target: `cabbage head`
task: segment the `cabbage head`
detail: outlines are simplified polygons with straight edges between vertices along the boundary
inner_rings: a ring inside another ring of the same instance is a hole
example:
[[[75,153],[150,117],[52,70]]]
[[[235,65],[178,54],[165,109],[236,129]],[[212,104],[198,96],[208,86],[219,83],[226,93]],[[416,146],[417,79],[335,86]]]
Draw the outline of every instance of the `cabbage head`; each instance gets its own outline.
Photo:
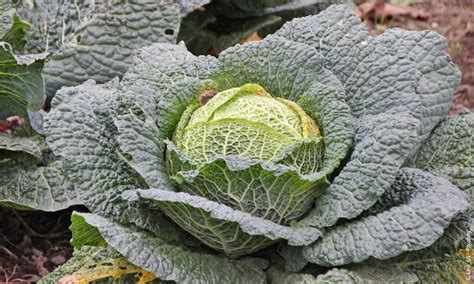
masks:
[[[92,213],[75,213],[72,218],[73,245],[78,250],[107,246],[132,265],[148,271],[161,280],[182,283],[317,283],[338,282],[347,283],[446,280],[459,281],[463,264],[455,253],[462,245],[471,222],[469,195],[473,187],[473,159],[470,134],[474,126],[472,113],[468,111],[446,119],[454,92],[460,81],[460,73],[445,52],[446,42],[439,34],[429,31],[416,32],[394,29],[374,38],[350,9],[342,5],[334,5],[317,15],[291,20],[275,33],[262,40],[228,48],[217,57],[191,55],[183,44],[157,43],[135,52],[132,65],[122,78],[101,85],[91,80],[75,87],[61,88],[53,99],[51,112],[46,116],[44,128],[48,145],[63,161],[63,166],[79,192],[79,197]],[[454,271],[440,276],[440,271]]]

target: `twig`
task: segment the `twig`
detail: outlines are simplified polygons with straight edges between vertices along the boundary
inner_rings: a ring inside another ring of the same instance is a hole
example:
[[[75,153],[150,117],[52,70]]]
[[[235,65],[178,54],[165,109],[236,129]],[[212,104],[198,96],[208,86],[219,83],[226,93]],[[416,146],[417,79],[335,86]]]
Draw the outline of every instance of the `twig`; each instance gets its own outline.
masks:
[[[9,256],[15,260],[18,260],[18,256],[17,256],[8,249],[5,247],[1,245],[0,244],[0,249],[6,252]]]

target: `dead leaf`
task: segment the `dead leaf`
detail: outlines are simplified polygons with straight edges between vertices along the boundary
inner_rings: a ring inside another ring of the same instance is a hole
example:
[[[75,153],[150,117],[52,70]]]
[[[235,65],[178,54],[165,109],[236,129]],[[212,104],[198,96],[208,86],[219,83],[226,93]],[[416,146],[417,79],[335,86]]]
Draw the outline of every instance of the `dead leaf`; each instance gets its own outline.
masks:
[[[404,6],[396,4],[388,3],[378,0],[374,1],[368,2],[363,3],[358,6],[357,11],[358,16],[362,19],[374,18],[378,17],[383,19],[387,19],[395,17],[403,16],[421,20],[426,20],[432,16],[430,13],[423,9],[416,8],[409,6]]]

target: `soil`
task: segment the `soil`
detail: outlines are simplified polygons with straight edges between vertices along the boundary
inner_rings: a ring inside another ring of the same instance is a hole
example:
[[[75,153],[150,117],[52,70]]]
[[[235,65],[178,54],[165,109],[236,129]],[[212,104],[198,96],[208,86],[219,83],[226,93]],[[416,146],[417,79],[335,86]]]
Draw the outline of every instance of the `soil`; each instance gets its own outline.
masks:
[[[43,276],[65,262],[72,254],[72,249],[69,243],[71,236],[69,229],[70,217],[72,210],[65,210],[52,213],[48,212],[30,211],[20,211],[3,207],[0,208],[0,283],[30,283],[35,282]]]
[[[71,235],[68,229],[70,222],[71,209],[53,213],[37,212],[26,212],[0,207],[0,283],[23,283],[34,282],[66,261],[72,255],[72,249],[69,243]],[[410,30],[421,30],[428,29],[436,31],[445,36],[448,42],[447,50],[463,74],[462,82],[456,93],[450,114],[458,113],[464,106],[474,111],[474,20],[474,0],[447,0],[443,1],[433,0],[427,0],[410,4],[411,8],[422,9],[421,14],[429,16],[414,18],[417,14],[402,16],[395,14],[385,13],[383,18],[375,13],[367,16],[366,23],[373,34],[379,34],[388,28],[398,27]]]

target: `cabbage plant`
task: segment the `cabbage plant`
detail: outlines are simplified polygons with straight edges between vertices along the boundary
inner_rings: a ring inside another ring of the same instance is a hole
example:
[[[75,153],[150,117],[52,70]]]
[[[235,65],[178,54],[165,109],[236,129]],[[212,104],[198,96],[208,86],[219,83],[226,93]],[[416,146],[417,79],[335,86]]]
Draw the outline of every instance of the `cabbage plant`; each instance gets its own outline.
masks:
[[[46,116],[44,128],[48,145],[63,161],[63,166],[80,193],[79,197],[92,213],[75,213],[72,217],[73,244],[77,250],[69,269],[57,270],[49,279],[57,279],[66,273],[84,274],[91,266],[90,261],[81,262],[80,255],[94,247],[118,258],[126,259],[130,264],[153,274],[156,280],[195,283],[335,282],[460,280],[463,263],[454,255],[471,224],[469,195],[473,187],[473,162],[470,144],[474,118],[469,111],[446,119],[452,96],[460,81],[460,73],[444,50],[447,45],[441,36],[432,31],[412,32],[393,28],[374,38],[348,7],[336,4],[317,15],[292,20],[264,40],[231,47],[220,54],[219,58],[191,55],[183,45],[158,43],[142,49],[134,56],[132,65],[121,79],[100,85],[91,80],[79,86],[60,89],[52,102],[52,111]]]

